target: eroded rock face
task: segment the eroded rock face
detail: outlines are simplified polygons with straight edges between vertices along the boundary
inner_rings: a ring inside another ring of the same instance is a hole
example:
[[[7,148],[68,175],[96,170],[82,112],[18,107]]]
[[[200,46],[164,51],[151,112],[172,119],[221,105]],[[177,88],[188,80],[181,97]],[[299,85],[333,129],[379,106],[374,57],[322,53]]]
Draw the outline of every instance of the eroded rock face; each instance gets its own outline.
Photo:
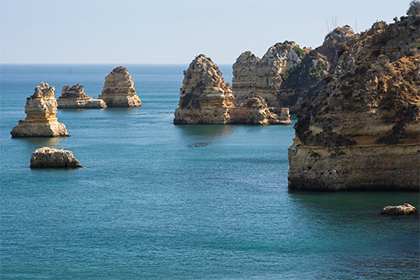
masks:
[[[299,65],[304,54],[303,50],[293,42],[286,42],[282,43],[278,43],[268,49],[264,56],[260,59],[249,51],[242,53],[237,59],[233,66],[233,70],[232,91],[238,103],[244,101],[247,96],[253,92],[257,93],[266,100],[268,107],[280,108],[279,98],[278,94],[281,88],[283,78],[282,74],[295,68]]]
[[[406,203],[402,204],[404,205],[392,206],[386,206],[382,209],[381,214],[390,215],[408,215],[417,214],[418,212],[416,208],[410,204]]]
[[[55,88],[46,83],[42,83],[35,88],[35,92],[31,97],[27,98],[25,109],[26,116],[25,120],[19,120],[18,125],[14,127],[11,132],[12,137],[47,137],[70,136],[67,132],[65,125],[58,122],[56,115],[57,109],[57,102],[54,96],[54,92]]]
[[[63,86],[61,96],[57,99],[58,105],[58,109],[71,108],[81,108],[90,109],[88,108],[97,109],[106,108],[107,106],[103,100],[99,99],[93,99],[84,92],[84,88],[81,84],[77,84],[72,86]]]
[[[184,73],[183,86],[180,91],[180,97],[179,108],[176,109],[174,123],[177,124],[256,124],[260,125],[275,124],[290,124],[289,114],[287,108],[279,109],[275,112],[272,112],[267,105],[266,100],[257,93],[253,92],[243,97],[241,103],[237,102],[232,94],[230,86],[225,82],[219,69],[210,59],[203,55],[199,55],[193,61]]]
[[[270,111],[264,98],[262,98],[258,93],[252,93],[247,96],[242,104],[236,105],[229,108],[230,119],[230,123],[235,124],[250,124],[263,125],[286,124],[291,124],[290,116],[288,108],[282,108],[279,114],[274,113]]]
[[[211,59],[200,53],[190,64],[188,69],[184,73],[183,85],[180,91],[180,97],[179,106],[175,111],[175,115],[174,124],[224,124],[228,123],[230,118],[228,112],[228,107],[232,105],[234,98],[231,92],[231,88],[224,80],[221,72]]]
[[[105,101],[108,107],[141,107],[141,103],[140,98],[136,95],[136,91],[134,87],[134,84],[128,71],[125,67],[119,66],[111,71],[105,78],[105,81],[102,93],[98,98]]]
[[[305,103],[310,101],[319,91],[325,84],[325,78],[332,74],[337,66],[338,58],[357,37],[353,31],[348,25],[343,27],[338,27],[328,34],[325,39],[323,45],[313,50],[309,48],[302,48],[294,42],[285,41],[284,43],[278,43],[271,47],[261,59],[248,51],[241,54],[237,59],[233,67],[233,79],[232,90],[237,102],[242,102],[251,92],[255,92],[261,95],[266,101],[271,111],[279,111],[281,107],[288,107],[292,113],[297,113]]]
[[[332,190],[362,189],[401,190],[420,190],[420,163],[419,158],[420,144],[420,57],[418,47],[420,43],[420,14],[406,17],[396,23],[388,25],[384,22],[375,23],[369,31],[363,34],[356,40],[339,56],[334,73],[315,99],[302,108],[295,126],[296,136],[293,144],[289,149],[289,186],[296,188]]]
[[[58,168],[62,167],[73,168],[83,167],[76,158],[74,158],[72,151],[62,150],[47,147],[43,147],[34,151],[31,156],[30,165],[31,168]]]

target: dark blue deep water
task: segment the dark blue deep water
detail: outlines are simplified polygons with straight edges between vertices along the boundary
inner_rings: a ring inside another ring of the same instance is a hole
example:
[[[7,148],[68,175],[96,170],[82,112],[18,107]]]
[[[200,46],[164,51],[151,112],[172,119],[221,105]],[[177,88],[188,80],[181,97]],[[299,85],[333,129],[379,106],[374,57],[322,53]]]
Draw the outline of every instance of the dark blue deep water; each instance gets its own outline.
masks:
[[[139,108],[112,108],[101,110],[58,110],[58,121],[65,124],[71,138],[53,138],[12,139],[9,133],[18,120],[25,118],[24,108],[26,100],[41,81],[55,86],[58,98],[64,85],[83,84],[87,93],[95,98],[100,94],[105,77],[116,65],[81,66],[69,65],[0,65],[0,211],[0,279],[419,279],[419,217],[384,217],[379,214],[382,207],[407,202],[419,207],[419,194],[407,192],[352,192],[336,193],[292,191],[287,188],[288,159],[287,148],[291,145],[294,134],[293,126],[176,126],[172,124],[174,110],[177,106],[184,70],[189,65],[167,66],[125,65],[131,74],[143,106]],[[42,145],[70,150],[85,167],[75,170],[62,169],[30,170],[29,163],[31,153]],[[231,80],[231,68],[223,65],[222,70],[227,80]]]

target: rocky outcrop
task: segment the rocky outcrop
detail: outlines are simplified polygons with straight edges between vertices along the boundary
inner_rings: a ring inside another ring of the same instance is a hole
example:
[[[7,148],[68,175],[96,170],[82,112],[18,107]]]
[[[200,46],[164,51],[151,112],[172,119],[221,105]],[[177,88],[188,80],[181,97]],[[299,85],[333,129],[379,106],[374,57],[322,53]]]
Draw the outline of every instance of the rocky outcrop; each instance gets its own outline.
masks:
[[[293,42],[287,42],[282,43],[278,43],[268,49],[264,56],[261,59],[248,51],[241,54],[233,65],[233,69],[232,92],[238,102],[243,102],[248,95],[253,92],[257,93],[263,97],[266,101],[268,106],[274,108],[281,108],[278,92],[279,94],[283,79],[283,74],[297,67],[306,52]]]
[[[281,108],[280,114],[276,114],[270,111],[264,98],[262,98],[258,93],[252,93],[247,96],[242,104],[237,105],[229,107],[228,112],[230,116],[230,124],[249,124],[262,125],[285,124],[292,124],[288,108]]]
[[[201,54],[192,61],[189,67],[184,73],[183,85],[180,91],[180,99],[179,106],[175,111],[174,124],[259,124],[263,125],[270,124],[290,124],[289,114],[287,108],[279,109],[277,113],[271,111],[267,105],[266,100],[257,93],[253,92],[243,97],[241,103],[235,101],[230,85],[225,82],[219,69],[212,61],[211,59]]]
[[[136,91],[134,87],[134,84],[128,71],[125,67],[119,66],[111,71],[105,78],[105,81],[102,93],[98,98],[105,101],[108,107],[141,107],[141,103],[140,98],[136,95]]]
[[[11,132],[12,137],[47,137],[70,136],[67,132],[65,125],[59,122],[56,116],[57,108],[57,102],[54,96],[54,87],[50,86],[46,83],[42,83],[35,88],[35,92],[31,97],[27,98],[25,109],[26,116],[25,120],[19,120],[18,125],[14,127]]]
[[[337,64],[339,55],[347,49],[349,44],[353,42],[357,36],[349,26],[338,27],[326,36],[323,45],[313,50],[309,48],[302,48],[294,42],[286,41],[282,43],[278,43],[268,49],[265,55],[260,59],[249,51],[242,53],[237,59],[233,67],[232,92],[238,102],[242,102],[246,96],[252,92],[260,94],[266,101],[271,111],[277,111],[282,107],[290,107],[291,113],[297,113],[301,108],[303,104],[309,101],[318,94],[319,88],[326,84],[324,79],[334,71]]]
[[[180,91],[180,97],[179,106],[175,111],[175,115],[174,124],[225,124],[229,122],[230,117],[228,113],[228,107],[232,106],[234,98],[231,92],[231,88],[224,80],[221,72],[211,59],[202,54],[194,59],[190,64],[188,69],[184,73],[183,85]]]
[[[61,168],[59,167],[74,168],[83,167],[76,158],[74,158],[72,151],[61,150],[47,147],[43,147],[34,151],[31,156],[30,165],[31,168]]]
[[[366,190],[376,189],[389,190],[420,190],[420,184],[420,69],[420,14],[411,12],[413,8],[419,7],[419,2],[413,2],[407,17],[388,25],[384,22],[376,22],[370,30],[362,34],[339,55],[334,72],[321,89],[318,95],[300,111],[295,129],[296,135],[293,145],[289,149],[289,186],[295,188],[333,190],[361,189]]]
[[[408,215],[417,214],[418,212],[416,208],[410,204],[406,203],[402,204],[404,205],[392,206],[386,206],[382,208],[381,214],[390,215]]]
[[[99,109],[107,107],[106,103],[100,99],[93,99],[84,92],[84,88],[81,84],[77,84],[72,86],[63,86],[61,96],[57,99],[58,105],[58,109],[72,108],[80,109],[78,108],[88,109],[92,108],[93,109]]]

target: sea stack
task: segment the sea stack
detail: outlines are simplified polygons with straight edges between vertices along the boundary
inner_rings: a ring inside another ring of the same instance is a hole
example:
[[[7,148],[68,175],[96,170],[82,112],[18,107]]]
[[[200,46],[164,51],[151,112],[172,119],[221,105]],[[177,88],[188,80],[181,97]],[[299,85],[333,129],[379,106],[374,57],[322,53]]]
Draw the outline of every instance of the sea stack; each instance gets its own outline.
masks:
[[[141,107],[141,103],[140,98],[136,95],[136,91],[134,87],[134,84],[128,71],[125,67],[119,66],[111,71],[105,78],[105,81],[102,93],[98,98],[104,100],[108,107]]]
[[[298,116],[298,121],[295,127],[296,134],[293,145],[289,149],[289,186],[293,188],[325,190],[420,190],[420,184],[420,60],[419,48],[420,44],[420,3],[414,0],[406,16],[389,25],[384,22],[376,22],[369,31],[361,34],[359,38],[346,47],[338,59],[336,69],[314,100],[303,107]]]
[[[184,73],[183,85],[180,91],[180,97],[179,106],[175,111],[175,115],[174,124],[225,124],[229,122],[228,106],[231,106],[234,98],[231,92],[231,88],[224,80],[221,72],[217,66],[211,59],[202,54],[200,54],[191,62],[188,69]]]
[[[189,67],[184,73],[183,85],[180,91],[180,97],[179,108],[176,109],[174,123],[177,124],[250,124],[257,125],[280,124],[291,124],[289,112],[287,108],[279,109],[277,114],[269,110],[266,100],[257,93],[252,92],[243,97],[241,103],[237,103],[231,89],[230,85],[223,79],[222,74],[216,64],[209,58],[202,54],[192,61]]]
[[[58,105],[58,109],[77,109],[81,108],[86,109],[92,108],[93,109],[99,109],[107,107],[106,103],[100,99],[93,99],[85,93],[83,85],[77,84],[72,86],[64,86],[62,89],[61,96],[57,99]]]
[[[18,125],[14,127],[11,132],[12,137],[51,137],[70,136],[67,132],[65,125],[58,122],[56,115],[57,111],[57,102],[54,96],[54,92],[55,88],[46,83],[42,83],[35,88],[35,92],[31,97],[27,98],[25,109],[26,116],[25,120],[19,120]]]
[[[59,167],[74,168],[83,167],[76,158],[75,159],[71,151],[56,149],[47,147],[43,147],[34,151],[31,156],[30,165],[31,168],[61,168]]]

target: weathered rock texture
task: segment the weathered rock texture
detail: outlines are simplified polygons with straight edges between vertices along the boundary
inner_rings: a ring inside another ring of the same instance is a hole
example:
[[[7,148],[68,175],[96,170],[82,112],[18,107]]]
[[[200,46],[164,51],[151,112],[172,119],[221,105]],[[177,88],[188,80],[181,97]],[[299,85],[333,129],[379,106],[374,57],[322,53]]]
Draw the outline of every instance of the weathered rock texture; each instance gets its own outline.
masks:
[[[83,167],[76,158],[74,158],[72,151],[61,150],[47,147],[43,147],[34,151],[31,156],[30,165],[31,168],[58,168],[62,167],[73,168]]]
[[[175,111],[174,124],[276,124],[290,124],[288,109],[284,109],[277,114],[269,110],[266,100],[257,93],[250,93],[242,98],[242,103],[233,102],[235,101],[229,84],[225,82],[219,69],[212,61],[211,59],[201,54],[192,61],[189,67],[184,73],[183,85],[180,91],[180,99],[179,106]]]
[[[290,116],[288,108],[282,108],[279,114],[274,113],[270,111],[264,98],[262,98],[259,94],[255,93],[250,93],[241,104],[229,107],[228,111],[230,116],[230,123],[235,124],[256,124],[260,125],[279,124],[291,124]]]
[[[404,205],[392,206],[386,206],[382,209],[381,214],[392,215],[406,215],[417,214],[418,212],[416,208],[410,204],[406,203],[402,204]]]
[[[420,190],[420,71],[420,24],[419,3],[414,1],[406,17],[389,25],[384,22],[378,22],[348,46],[338,57],[336,69],[320,90],[315,99],[302,108],[295,126],[296,136],[293,144],[289,149],[289,186],[296,188],[334,190],[361,189]]]
[[[72,86],[63,86],[61,96],[57,99],[58,105],[58,109],[69,108],[83,108],[90,109],[88,108],[97,109],[106,108],[107,106],[103,100],[99,99],[93,99],[84,92],[84,88],[81,84],[77,84]]]
[[[348,26],[337,28],[326,36],[323,45],[313,50],[309,48],[302,48],[294,42],[286,41],[282,43],[278,43],[271,47],[261,59],[248,51],[241,54],[237,59],[233,67],[232,93],[239,103],[251,92],[255,92],[261,95],[266,101],[271,111],[276,112],[282,107],[290,107],[291,113],[297,113],[300,109],[302,105],[312,99],[318,92],[319,88],[324,85],[324,79],[333,72],[337,64],[338,57],[355,38],[353,30]]]
[[[134,87],[134,84],[128,71],[125,67],[119,66],[111,71],[105,78],[105,81],[102,93],[98,98],[105,101],[108,107],[141,107],[141,103],[140,98],[136,95],[136,91]]]
[[[217,66],[213,63],[211,59],[201,54],[194,59],[190,64],[188,69],[184,73],[183,85],[180,91],[180,97],[179,106],[175,111],[175,115],[174,124],[223,124],[228,123],[230,118],[228,112],[228,107],[232,106],[234,98],[231,92],[231,88],[224,80],[221,72]]]
[[[55,88],[46,83],[42,83],[35,88],[35,92],[31,97],[27,98],[25,109],[26,116],[25,120],[19,120],[18,125],[14,127],[11,132],[12,137],[47,137],[70,136],[67,132],[65,125],[58,122],[56,115],[57,109],[57,102],[54,96],[54,92]]]

